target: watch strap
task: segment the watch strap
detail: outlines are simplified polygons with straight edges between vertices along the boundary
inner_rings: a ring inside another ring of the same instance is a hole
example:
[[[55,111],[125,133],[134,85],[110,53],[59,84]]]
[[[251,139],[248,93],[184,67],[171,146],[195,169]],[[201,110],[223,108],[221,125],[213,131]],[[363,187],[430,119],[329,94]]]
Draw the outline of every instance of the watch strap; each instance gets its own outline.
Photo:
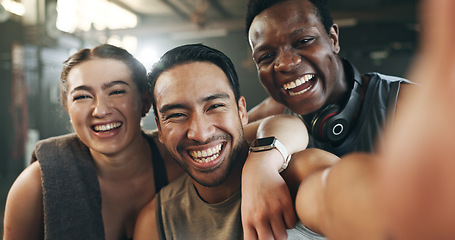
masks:
[[[280,173],[287,168],[288,165],[291,158],[291,155],[289,155],[285,147],[277,138],[274,137],[268,137],[263,139],[271,139],[273,138],[273,142],[269,145],[255,146],[257,142],[259,142],[257,138],[256,140],[255,140],[250,148],[250,151],[256,152],[265,151],[273,149],[277,149],[279,153],[283,156],[283,164],[279,170]],[[262,140],[262,139],[258,139],[260,140]]]

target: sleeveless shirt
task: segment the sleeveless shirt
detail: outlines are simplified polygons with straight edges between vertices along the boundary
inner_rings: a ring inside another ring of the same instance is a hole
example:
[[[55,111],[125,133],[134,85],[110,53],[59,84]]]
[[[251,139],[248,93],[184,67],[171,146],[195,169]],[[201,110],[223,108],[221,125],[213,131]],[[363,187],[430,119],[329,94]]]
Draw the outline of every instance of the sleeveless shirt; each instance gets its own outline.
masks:
[[[334,154],[340,157],[348,153],[355,152],[374,152],[376,145],[382,138],[382,131],[386,122],[394,116],[400,85],[404,83],[412,83],[403,78],[385,75],[377,73],[369,73],[365,75],[370,76],[364,99],[361,104],[359,113],[357,118],[353,124],[352,129],[343,142],[339,145],[335,145],[330,142],[325,142],[319,141],[309,134],[309,148],[317,148],[325,150]]]
[[[162,189],[156,196],[156,219],[158,231],[161,239],[174,239],[197,240],[204,239],[235,240],[239,240],[243,239],[243,231],[241,223],[240,207],[241,195],[239,191],[223,202],[215,204],[209,204],[203,201],[199,196],[189,176],[185,174]],[[288,230],[288,239],[294,240],[324,240],[325,238],[318,234],[313,232],[299,223],[296,228]]]
[[[38,160],[40,164],[43,193],[44,229],[46,240],[61,239],[79,239],[94,240],[105,239],[101,208],[101,194],[96,169],[88,148],[80,140],[76,134],[72,133],[39,141],[36,146],[32,155],[32,162]],[[167,178],[163,160],[153,140],[151,135],[144,133],[152,151],[155,179],[156,191],[167,184]]]

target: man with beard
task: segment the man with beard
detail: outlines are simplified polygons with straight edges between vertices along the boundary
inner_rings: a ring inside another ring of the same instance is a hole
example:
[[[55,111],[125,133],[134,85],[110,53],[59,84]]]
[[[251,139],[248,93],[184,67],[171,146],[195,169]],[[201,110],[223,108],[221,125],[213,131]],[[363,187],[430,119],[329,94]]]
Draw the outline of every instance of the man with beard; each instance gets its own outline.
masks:
[[[152,83],[153,104],[160,140],[176,160],[188,174],[162,189],[152,202],[145,207],[139,216],[135,230],[134,239],[243,239],[240,211],[240,194],[242,169],[248,155],[249,145],[244,138],[243,126],[248,123],[245,98],[240,96],[238,79],[233,65],[229,58],[217,50],[198,44],[192,44],[175,48],[167,52],[153,68],[149,76]],[[339,159],[334,155],[317,149],[307,150],[293,154],[290,162],[286,152],[280,147],[279,140],[287,147],[289,142],[307,141],[307,138],[285,137],[288,135],[275,135],[276,139],[272,139],[279,151],[272,151],[275,157],[287,160],[282,168],[284,176],[291,189],[297,189],[301,181],[312,171],[329,166]],[[301,225],[288,231],[289,239],[325,239]],[[289,126],[289,134],[305,135],[306,129],[297,117],[283,116],[286,121],[279,123]],[[254,142],[252,151],[261,150]],[[288,162],[291,166],[284,171]],[[301,125],[300,129],[291,125]],[[268,118],[261,124],[267,124]]]

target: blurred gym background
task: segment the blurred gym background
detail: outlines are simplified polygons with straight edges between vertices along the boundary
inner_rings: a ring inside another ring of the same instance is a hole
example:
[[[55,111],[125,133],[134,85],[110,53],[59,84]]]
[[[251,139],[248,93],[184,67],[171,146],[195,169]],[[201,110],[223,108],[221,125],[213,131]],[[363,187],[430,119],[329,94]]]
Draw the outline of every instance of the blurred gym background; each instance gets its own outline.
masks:
[[[155,60],[166,51],[178,45],[189,43],[203,43],[226,53],[235,63],[241,82],[241,92],[246,97],[249,110],[268,95],[259,83],[244,29],[244,18],[246,10],[246,0],[0,0],[0,186],[0,214],[2,222],[7,192],[16,177],[28,164],[35,142],[41,139],[71,132],[69,120],[58,99],[58,85],[62,62],[78,50],[85,47],[93,47],[102,43],[108,43],[125,48],[138,58],[149,69]],[[340,27],[341,56],[346,57],[362,72],[376,71],[397,76],[405,76],[415,50],[419,26],[416,18],[417,0],[332,0],[331,7],[334,20]],[[149,129],[155,128],[152,112],[143,121],[144,128]]]

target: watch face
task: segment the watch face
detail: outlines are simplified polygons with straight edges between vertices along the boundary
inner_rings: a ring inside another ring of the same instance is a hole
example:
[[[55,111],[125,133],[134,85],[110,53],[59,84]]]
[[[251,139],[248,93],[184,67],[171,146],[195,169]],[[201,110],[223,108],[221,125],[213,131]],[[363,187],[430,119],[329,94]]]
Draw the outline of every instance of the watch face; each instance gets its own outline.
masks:
[[[253,143],[253,147],[262,146],[269,146],[273,145],[273,144],[275,141],[275,137],[265,137],[267,138],[262,138],[256,139]]]

